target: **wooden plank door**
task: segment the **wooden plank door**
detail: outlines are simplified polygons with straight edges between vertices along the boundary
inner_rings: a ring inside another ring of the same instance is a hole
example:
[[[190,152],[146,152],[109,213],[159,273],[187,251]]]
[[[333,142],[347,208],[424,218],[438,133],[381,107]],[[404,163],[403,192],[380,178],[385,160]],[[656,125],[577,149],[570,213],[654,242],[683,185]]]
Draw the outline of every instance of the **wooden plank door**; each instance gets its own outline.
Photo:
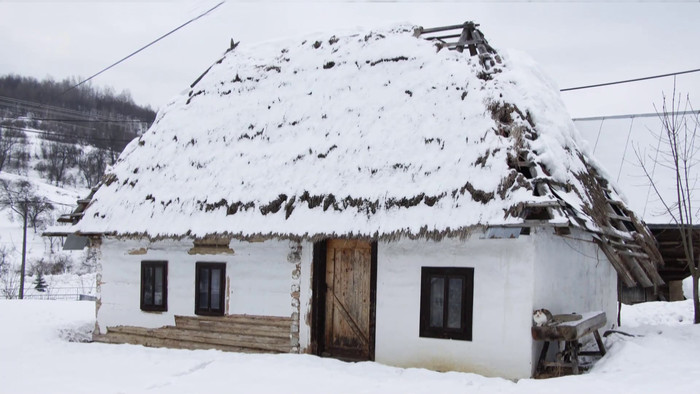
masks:
[[[371,302],[372,250],[370,242],[351,240],[329,240],[327,244],[326,263],[326,273],[324,352],[326,356],[358,360],[369,360],[371,356],[372,343],[373,339],[371,333]]]

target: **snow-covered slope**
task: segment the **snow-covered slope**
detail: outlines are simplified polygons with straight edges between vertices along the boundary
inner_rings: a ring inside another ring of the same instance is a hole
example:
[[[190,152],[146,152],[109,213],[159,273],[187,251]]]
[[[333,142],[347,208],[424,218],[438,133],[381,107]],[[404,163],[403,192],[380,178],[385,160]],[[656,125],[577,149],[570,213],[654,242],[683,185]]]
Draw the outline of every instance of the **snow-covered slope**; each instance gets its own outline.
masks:
[[[79,288],[81,293],[89,294],[94,287],[94,273],[89,278],[69,275],[48,276],[44,278],[49,286],[49,292],[40,294],[33,291],[32,268],[38,264],[51,264],[59,262],[69,270],[84,273],[85,267],[81,270],[81,266],[86,256],[85,251],[62,251],[61,239],[42,237],[43,228],[47,225],[52,225],[61,214],[71,212],[75,205],[76,200],[88,192],[84,187],[66,185],[58,187],[43,179],[40,173],[34,169],[38,159],[42,140],[34,133],[28,132],[25,149],[30,158],[26,170],[19,171],[23,174],[10,173],[4,170],[0,173],[0,180],[11,184],[21,181],[29,181],[36,196],[46,198],[55,208],[44,215],[44,223],[35,230],[30,226],[27,231],[27,243],[25,295],[32,297],[61,294],[65,290],[75,296]],[[19,272],[22,257],[23,225],[22,218],[7,207],[0,206],[0,251],[4,256],[8,271],[0,272],[0,290],[4,292],[13,292],[16,297],[19,286]],[[71,169],[71,176],[76,177],[77,169]]]
[[[486,71],[477,58],[456,51],[439,50],[430,42],[413,36],[413,26],[402,27],[341,37],[317,35],[306,39],[237,47],[215,64],[192,88],[160,112],[152,128],[126,148],[106,184],[100,188],[77,229],[86,233],[146,234],[153,237],[224,233],[242,236],[261,234],[298,236],[339,235],[374,236],[440,234],[479,225],[495,225],[521,222],[521,204],[564,199],[589,228],[597,228],[591,212],[597,182],[577,142],[579,137],[559,97],[557,88],[527,56],[517,53],[500,54],[503,62]],[[538,179],[527,179],[513,167],[521,159],[538,165]],[[552,187],[543,195],[533,192],[535,182]]]

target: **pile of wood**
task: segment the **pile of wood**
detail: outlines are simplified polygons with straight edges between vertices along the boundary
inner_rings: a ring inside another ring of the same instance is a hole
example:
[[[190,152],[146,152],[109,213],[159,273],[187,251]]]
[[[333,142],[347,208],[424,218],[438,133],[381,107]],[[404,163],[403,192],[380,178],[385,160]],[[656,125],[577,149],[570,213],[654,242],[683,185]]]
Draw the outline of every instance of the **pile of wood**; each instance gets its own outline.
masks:
[[[168,326],[157,328],[147,328],[131,326],[122,326],[108,327],[106,334],[94,335],[93,340],[97,342],[108,343],[124,343],[141,345],[149,347],[162,347],[186,349],[216,349],[226,351],[253,353],[290,353],[294,347],[291,333],[292,319],[287,317],[277,317],[242,315],[230,315],[221,317],[214,316],[210,317],[202,316],[193,317],[183,316],[175,316],[175,326]]]

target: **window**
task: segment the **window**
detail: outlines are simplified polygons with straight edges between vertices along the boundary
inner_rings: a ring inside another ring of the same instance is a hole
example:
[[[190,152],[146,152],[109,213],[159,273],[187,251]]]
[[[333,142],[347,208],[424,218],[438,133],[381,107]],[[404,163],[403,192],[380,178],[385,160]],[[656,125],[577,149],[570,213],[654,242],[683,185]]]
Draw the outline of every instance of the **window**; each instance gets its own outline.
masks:
[[[225,273],[226,263],[205,263],[201,262],[196,264],[196,282],[195,305],[195,314],[204,315],[224,315],[225,289]]]
[[[141,261],[141,285],[140,304],[141,310],[148,311],[167,311],[167,261]]]
[[[466,340],[472,340],[473,281],[474,268],[432,267],[423,267],[421,274],[420,336],[425,337]]]

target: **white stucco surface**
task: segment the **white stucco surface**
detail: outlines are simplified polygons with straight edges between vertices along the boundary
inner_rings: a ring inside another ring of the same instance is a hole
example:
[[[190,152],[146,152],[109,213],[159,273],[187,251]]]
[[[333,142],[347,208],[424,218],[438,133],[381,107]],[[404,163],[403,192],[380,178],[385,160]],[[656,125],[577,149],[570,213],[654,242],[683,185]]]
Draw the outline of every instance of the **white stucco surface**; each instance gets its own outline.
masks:
[[[617,274],[604,254],[592,240],[591,236],[575,229],[567,236],[554,235],[550,229],[541,229],[533,236],[536,251],[534,309],[546,308],[554,314],[565,314],[574,312],[580,314],[591,311],[605,311],[609,327],[616,322],[617,296]]]
[[[573,229],[570,235],[562,236],[554,235],[551,229],[541,229],[532,235],[536,249],[534,295],[534,309],[546,308],[554,314],[584,313],[594,311],[602,311],[606,313],[606,328],[617,324],[617,273],[589,234]],[[543,342],[533,342],[533,367],[542,347]],[[554,345],[550,350],[550,358],[558,351]],[[593,338],[581,338],[585,341]]]
[[[403,240],[389,243],[379,242],[378,249],[376,336],[376,362],[405,367],[425,367],[437,370],[469,371],[489,376],[500,376],[510,378],[530,377],[531,367],[532,342],[530,331],[533,294],[533,272],[534,244],[529,236],[522,236],[517,239],[480,239],[477,234],[466,240],[444,239],[440,242]],[[473,337],[471,341],[421,338],[419,332],[421,267],[429,266],[450,267],[474,267]]]
[[[191,240],[174,241],[168,240],[153,242],[104,238],[100,249],[101,261],[100,305],[97,316],[100,332],[104,333],[107,326],[126,325],[145,327],[158,327],[174,324],[174,315],[194,316],[195,262],[226,262],[226,273],[229,291],[226,297],[227,314],[242,314],[291,317],[295,309],[292,305],[291,291],[295,280],[292,275],[296,265],[288,260],[290,241],[277,241],[255,242],[231,241],[230,246],[235,254],[191,255],[187,253],[193,245]],[[168,262],[168,310],[164,312],[145,312],[140,310],[140,262],[148,260],[164,260]],[[142,248],[146,254],[128,254]]]
[[[608,327],[616,321],[617,274],[587,234],[576,230],[566,237],[554,235],[551,229],[539,229],[515,239],[484,239],[478,232],[463,240],[447,238],[439,242],[406,239],[378,244],[375,358],[378,362],[397,366],[473,372],[489,376],[499,376],[513,379],[530,377],[541,345],[531,340],[532,309],[547,308],[554,314],[603,310],[607,313]],[[270,240],[263,242],[230,241],[234,254],[188,255],[193,245],[191,240],[154,242],[105,238],[100,248],[101,260],[100,305],[96,319],[103,334],[108,326],[123,325],[154,327],[173,325],[175,315],[194,316],[195,262],[225,262],[228,287],[226,313],[275,316],[299,317],[299,352],[307,352],[310,341],[313,243]],[[419,336],[421,267],[470,267],[474,269],[472,341],[425,338]],[[145,312],[140,310],[140,262],[149,260],[168,260],[168,310],[164,312]]]

